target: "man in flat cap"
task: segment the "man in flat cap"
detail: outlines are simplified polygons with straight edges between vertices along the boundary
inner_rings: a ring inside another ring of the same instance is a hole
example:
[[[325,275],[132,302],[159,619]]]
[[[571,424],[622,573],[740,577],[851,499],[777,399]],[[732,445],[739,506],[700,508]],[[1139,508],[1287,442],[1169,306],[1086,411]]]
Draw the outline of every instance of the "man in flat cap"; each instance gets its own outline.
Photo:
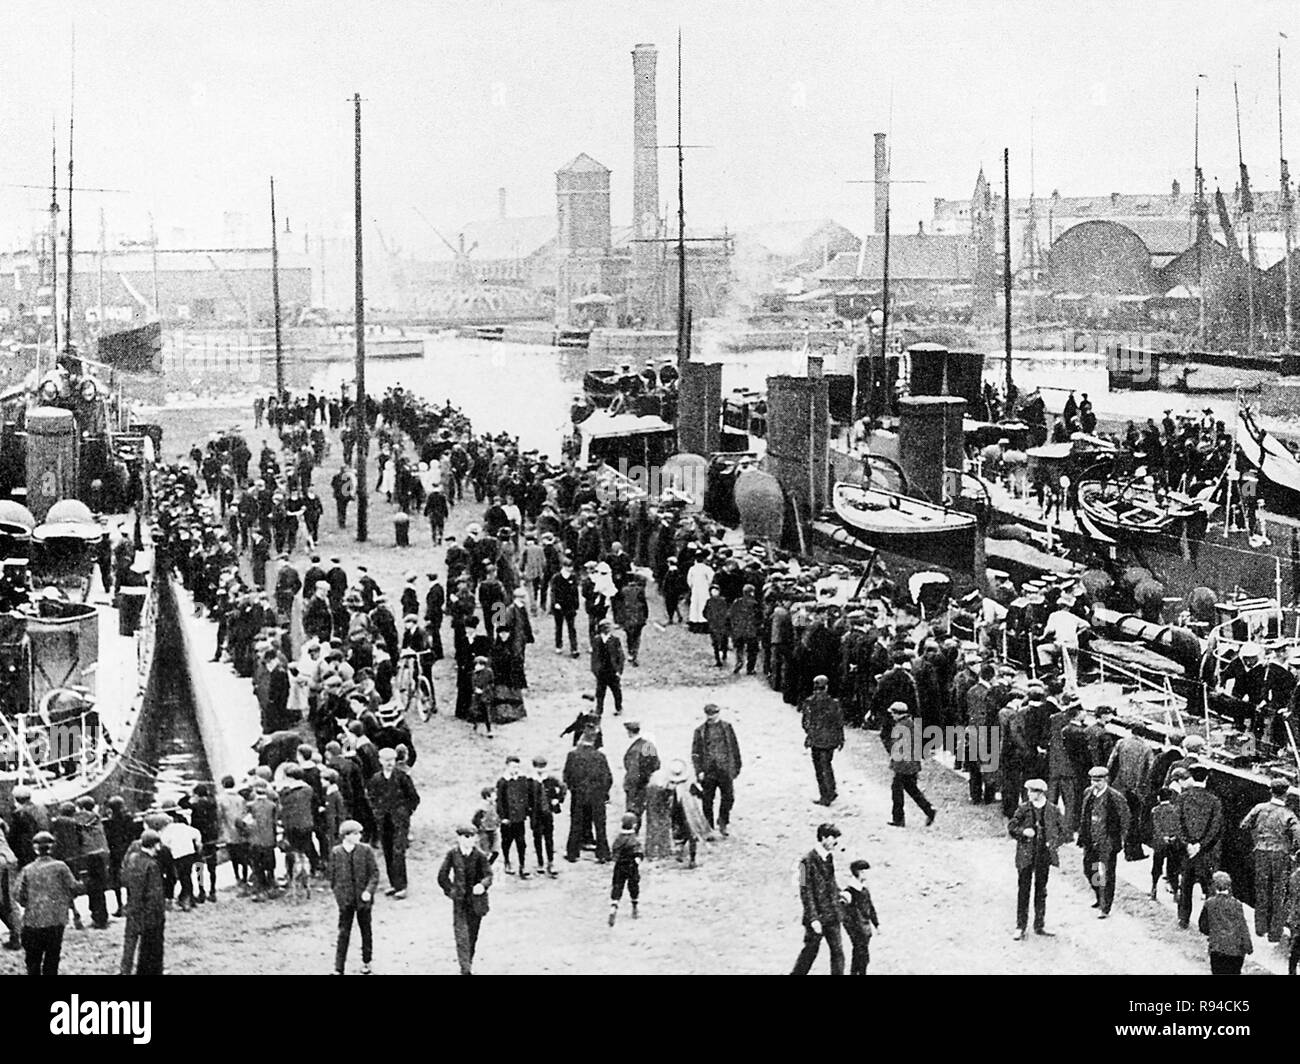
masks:
[[[339,911],[335,964],[335,974],[344,974],[352,927],[354,919],[360,930],[362,945],[362,974],[370,974],[372,957],[372,923],[373,903],[379,880],[378,863],[372,848],[361,842],[362,826],[357,820],[348,819],[339,826],[340,842],[330,852],[327,872]]]
[[[843,714],[839,701],[829,694],[827,676],[819,675],[813,678],[813,692],[801,705],[802,726],[805,732],[805,746],[810,750],[819,791],[818,805],[830,806],[838,796],[832,762],[835,752],[843,748],[845,739]]]
[[[920,789],[918,781],[921,770],[921,748],[919,723],[906,702],[898,701],[891,705],[889,710],[891,721],[881,729],[881,740],[890,756],[890,766],[893,773],[891,787],[892,811],[890,826],[905,827],[904,794],[910,795],[926,816],[926,826],[932,825],[936,816],[936,810]]]
[[[437,876],[438,885],[453,903],[453,930],[461,975],[470,975],[482,919],[489,910],[488,890],[492,884],[493,878],[488,858],[477,846],[477,830],[468,824],[456,827],[457,842],[446,854]]]
[[[1019,805],[1008,826],[1009,835],[1017,842],[1015,860],[1018,876],[1017,923],[1016,940],[1023,940],[1026,935],[1031,884],[1034,897],[1034,932],[1039,935],[1052,936],[1045,928],[1045,918],[1048,880],[1051,868],[1059,865],[1058,850],[1065,838],[1062,816],[1057,807],[1047,802],[1047,782],[1036,778],[1025,782],[1027,800]]]
[[[55,845],[55,835],[43,830],[37,833],[32,840],[36,857],[19,872],[13,891],[13,899],[22,910],[21,941],[25,954],[27,975],[58,975],[64,932],[79,886],[68,865],[52,856]]]
[[[1084,798],[1081,815],[1079,844],[1083,851],[1084,872],[1097,895],[1093,907],[1100,909],[1099,918],[1107,918],[1114,900],[1117,859],[1129,827],[1129,810],[1127,802],[1119,792],[1109,786],[1109,771],[1103,766],[1095,766],[1089,770],[1090,788]]]
[[[1285,915],[1285,903],[1290,854],[1300,851],[1300,820],[1287,804],[1289,785],[1286,779],[1277,776],[1270,783],[1271,800],[1254,805],[1239,826],[1251,836],[1253,848],[1255,906],[1255,933],[1260,936],[1267,935],[1271,942],[1280,943]],[[1300,927],[1292,927],[1293,938],[1300,939]]]

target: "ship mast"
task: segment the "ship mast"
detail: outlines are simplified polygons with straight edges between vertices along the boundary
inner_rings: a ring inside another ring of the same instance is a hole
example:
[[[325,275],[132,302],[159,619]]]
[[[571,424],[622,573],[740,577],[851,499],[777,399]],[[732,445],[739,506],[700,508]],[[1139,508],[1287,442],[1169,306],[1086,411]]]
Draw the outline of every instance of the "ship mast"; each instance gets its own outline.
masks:
[[[1238,83],[1234,77],[1234,99],[1241,185],[1241,216],[1245,218],[1247,229],[1247,260],[1246,267],[1248,315],[1247,332],[1247,355],[1254,355],[1255,316],[1254,277],[1257,260],[1257,256],[1254,221],[1253,198],[1250,191],[1248,173],[1244,160],[1242,148]]]
[[[1284,346],[1287,351],[1291,349],[1293,337],[1293,296],[1292,287],[1293,215],[1294,205],[1291,191],[1289,170],[1284,148],[1282,102],[1282,51],[1279,43],[1277,50],[1277,81],[1279,146],[1281,193],[1280,203],[1284,238],[1284,270],[1285,284],[1284,301],[1285,323]]]
[[[52,333],[52,353],[57,359],[59,337],[58,316],[58,269],[57,265],[58,247],[58,216],[59,208],[57,198],[57,143],[56,120],[52,119],[51,166],[50,241],[51,283],[50,310]]]

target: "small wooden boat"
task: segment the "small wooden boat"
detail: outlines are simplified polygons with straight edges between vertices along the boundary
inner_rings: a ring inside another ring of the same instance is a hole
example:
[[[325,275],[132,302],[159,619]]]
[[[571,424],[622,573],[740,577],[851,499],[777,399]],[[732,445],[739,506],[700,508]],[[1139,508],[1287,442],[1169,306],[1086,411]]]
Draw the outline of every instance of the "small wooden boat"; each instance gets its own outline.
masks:
[[[1184,521],[1203,511],[1199,503],[1187,496],[1176,492],[1158,493],[1153,487],[1135,482],[1083,481],[1078,486],[1078,508],[1090,521],[1107,534],[1119,538],[1138,536],[1180,536]]]
[[[882,551],[966,571],[973,570],[978,524],[973,515],[890,492],[840,481],[834,485],[831,504],[837,517],[863,542]]]
[[[619,385],[622,375],[619,370],[603,368],[587,370],[584,375],[583,385],[586,396],[593,405],[601,408],[609,406],[620,390]]]

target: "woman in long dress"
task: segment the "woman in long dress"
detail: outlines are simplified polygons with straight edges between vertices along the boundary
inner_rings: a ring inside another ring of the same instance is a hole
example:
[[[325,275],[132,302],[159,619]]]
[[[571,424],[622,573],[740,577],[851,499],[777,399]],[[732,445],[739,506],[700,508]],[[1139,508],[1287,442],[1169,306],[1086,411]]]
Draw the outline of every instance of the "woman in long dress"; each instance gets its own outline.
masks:
[[[645,857],[649,859],[666,858],[673,854],[671,819],[673,794],[673,786],[670,782],[670,770],[666,767],[662,767],[651,775],[647,785],[644,821],[645,825]]]
[[[671,765],[669,778],[671,806],[670,817],[672,840],[676,850],[676,858],[680,863],[689,855],[689,868],[696,868],[698,840],[708,834],[709,828],[704,815],[700,787],[690,776],[683,761],[677,760]]]
[[[498,628],[495,634],[490,660],[494,678],[493,709],[493,721],[498,724],[509,723],[523,719],[526,715],[523,691],[523,662],[516,652],[512,642],[510,629]]]
[[[688,615],[688,625],[691,632],[704,633],[709,630],[704,613],[704,607],[709,598],[709,589],[713,583],[715,574],[713,569],[701,556],[693,564],[687,574],[687,582],[690,601]]]

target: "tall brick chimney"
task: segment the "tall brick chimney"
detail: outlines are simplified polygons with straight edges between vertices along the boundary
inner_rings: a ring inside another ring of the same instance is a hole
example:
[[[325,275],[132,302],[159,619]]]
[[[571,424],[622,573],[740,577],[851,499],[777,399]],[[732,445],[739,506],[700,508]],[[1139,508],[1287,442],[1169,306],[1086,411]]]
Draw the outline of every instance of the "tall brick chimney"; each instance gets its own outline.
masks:
[[[634,80],[634,103],[633,222],[637,237],[651,238],[655,236],[653,219],[658,218],[658,135],[656,105],[656,76],[657,50],[653,44],[637,44],[632,51]]]
[[[498,210],[499,218],[504,220],[507,216],[507,191],[505,187],[498,187]]]
[[[884,234],[885,228],[885,217],[888,201],[889,166],[885,133],[876,133],[874,136],[875,146],[874,171],[875,187],[874,229],[876,233]]]
[[[658,133],[656,103],[656,78],[657,48],[652,44],[637,44],[632,51],[634,83],[633,237],[639,240],[654,240],[658,235],[659,199],[658,176]],[[634,305],[642,315],[653,310],[656,266],[660,249],[654,244],[633,242],[632,247],[632,274],[630,288]]]

